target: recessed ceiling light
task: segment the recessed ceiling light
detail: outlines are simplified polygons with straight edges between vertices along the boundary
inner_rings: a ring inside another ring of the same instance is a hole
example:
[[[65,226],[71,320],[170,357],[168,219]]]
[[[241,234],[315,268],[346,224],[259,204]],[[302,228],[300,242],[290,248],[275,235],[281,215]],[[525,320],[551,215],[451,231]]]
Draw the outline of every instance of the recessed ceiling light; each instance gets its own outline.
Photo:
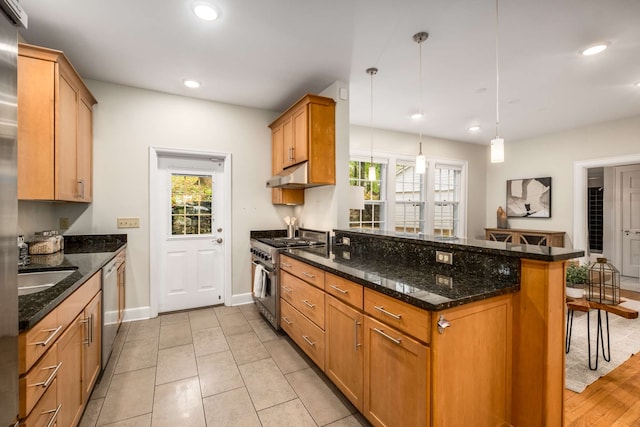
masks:
[[[481,130],[481,126],[479,125],[473,125],[468,128],[469,131],[473,132],[477,132]]]
[[[637,82],[633,84],[636,85],[634,86],[640,87],[640,81]]]
[[[196,16],[205,21],[214,21],[219,18],[220,14],[218,8],[209,3],[203,2],[197,2],[193,4],[193,10]]]
[[[424,117],[424,113],[422,112],[417,112],[411,115],[412,120],[413,119],[416,120],[423,119]]]
[[[200,82],[193,80],[184,80],[184,85],[189,88],[194,89],[198,88],[201,86]]]
[[[607,43],[599,43],[586,48],[579,51],[581,55],[588,56],[595,55],[600,53],[607,49],[610,44],[611,43],[605,42]]]

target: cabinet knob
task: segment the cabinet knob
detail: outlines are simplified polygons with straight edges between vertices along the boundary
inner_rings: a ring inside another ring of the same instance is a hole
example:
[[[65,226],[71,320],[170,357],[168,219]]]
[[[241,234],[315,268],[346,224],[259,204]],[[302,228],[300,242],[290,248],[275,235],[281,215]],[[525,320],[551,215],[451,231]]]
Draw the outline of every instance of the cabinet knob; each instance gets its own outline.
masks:
[[[451,323],[447,320],[445,319],[443,315],[440,315],[439,319],[437,323],[438,328],[438,332],[441,334],[444,334],[446,328],[450,327],[451,325]]]

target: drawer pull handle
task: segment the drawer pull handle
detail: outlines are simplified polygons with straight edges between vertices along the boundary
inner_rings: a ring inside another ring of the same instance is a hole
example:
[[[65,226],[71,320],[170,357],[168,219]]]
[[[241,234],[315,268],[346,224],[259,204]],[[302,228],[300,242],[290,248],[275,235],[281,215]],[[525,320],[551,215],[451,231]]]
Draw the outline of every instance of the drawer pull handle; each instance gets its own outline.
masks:
[[[400,320],[402,316],[398,314],[398,315],[392,313],[384,309],[384,307],[382,307],[374,306],[374,308],[384,314],[393,318],[397,320]]]
[[[50,334],[46,340],[33,343],[33,345],[39,345],[45,347],[50,343],[57,334],[62,328],[62,325],[61,325],[54,329],[47,329],[43,331],[46,332],[50,332]]]
[[[308,337],[303,335],[302,337],[310,346],[315,347],[315,342],[311,341]]]
[[[47,379],[43,382],[36,383],[31,385],[33,387],[42,386],[43,388],[47,388],[56,376],[57,373],[63,362],[59,362],[57,366],[50,366],[42,369],[46,369],[48,370],[53,369],[53,371]]]
[[[288,293],[292,293],[293,289],[288,287],[284,285],[283,284],[283,289]]]
[[[302,272],[303,275],[309,278],[310,278],[314,279],[316,276],[312,274],[306,272]]]
[[[282,266],[289,268],[293,267],[291,266],[293,265],[283,262],[282,261]]]
[[[42,412],[42,415],[46,414],[53,413],[53,414],[48,423],[46,427],[51,427],[55,425],[55,422],[62,405],[63,404],[59,404],[56,409]]]
[[[398,345],[401,345],[401,339],[397,339],[392,337],[381,330],[376,328],[373,328],[373,330],[387,339]]]
[[[309,302],[306,299],[301,301],[306,305],[311,308],[314,308],[315,306],[316,305]]]
[[[293,324],[294,323],[290,321],[286,316],[282,316],[282,318],[285,322],[286,323],[289,325]]]
[[[334,285],[330,285],[330,287],[338,292],[343,294],[347,294],[349,292],[348,290],[344,290],[340,288],[339,287]]]
[[[91,329],[90,322],[90,317],[87,317],[82,319],[78,322],[81,324],[86,324],[86,339],[83,339],[83,344],[90,345],[91,341],[90,334],[90,327]]]

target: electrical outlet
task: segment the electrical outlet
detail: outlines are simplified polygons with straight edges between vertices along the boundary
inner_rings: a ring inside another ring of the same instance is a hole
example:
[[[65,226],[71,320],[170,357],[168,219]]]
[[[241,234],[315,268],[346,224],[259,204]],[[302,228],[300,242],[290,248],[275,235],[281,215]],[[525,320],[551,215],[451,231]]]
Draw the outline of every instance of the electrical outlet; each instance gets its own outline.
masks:
[[[436,274],[436,283],[441,286],[446,286],[444,287],[452,288],[453,286],[453,282],[452,277],[443,275]]]
[[[350,238],[346,237],[342,237],[342,244],[349,246],[350,246]]]
[[[70,225],[70,223],[69,218],[65,217],[61,217],[60,219],[59,217],[59,225],[60,229],[69,229]]]
[[[117,228],[121,229],[124,228],[138,228],[140,227],[139,222],[139,218],[135,217],[121,217],[117,218]]]
[[[453,262],[452,257],[453,259],[453,254],[448,252],[438,251],[436,251],[436,260],[438,263],[442,263],[452,265]]]

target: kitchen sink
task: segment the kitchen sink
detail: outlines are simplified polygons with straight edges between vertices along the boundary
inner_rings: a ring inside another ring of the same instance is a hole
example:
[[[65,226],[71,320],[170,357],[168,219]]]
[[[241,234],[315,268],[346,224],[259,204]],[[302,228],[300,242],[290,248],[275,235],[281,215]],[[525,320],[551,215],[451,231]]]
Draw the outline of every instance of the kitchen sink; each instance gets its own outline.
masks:
[[[28,295],[45,290],[53,286],[73,273],[75,270],[59,270],[57,271],[50,271],[40,272],[24,273],[18,274],[18,295]]]

